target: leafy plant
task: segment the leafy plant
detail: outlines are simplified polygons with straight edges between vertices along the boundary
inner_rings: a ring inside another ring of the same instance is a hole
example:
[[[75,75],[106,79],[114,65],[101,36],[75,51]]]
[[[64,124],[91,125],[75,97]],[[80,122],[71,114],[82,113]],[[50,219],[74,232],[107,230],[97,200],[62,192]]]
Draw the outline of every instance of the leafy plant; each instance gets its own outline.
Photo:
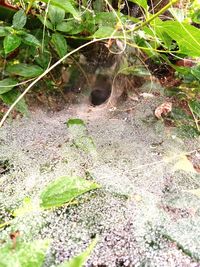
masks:
[[[41,207],[44,208],[51,208],[58,207],[70,202],[75,198],[91,190],[94,190],[100,188],[100,185],[91,181],[86,180],[82,178],[73,176],[69,177],[64,176],[64,177],[59,178],[48,185],[46,189],[42,192],[40,197],[41,201]]]
[[[92,139],[88,134],[88,132],[83,120],[79,119],[69,119],[66,124],[69,130],[70,137],[74,145],[78,148],[86,152],[88,152],[92,154],[94,154],[96,151],[95,145]]]
[[[70,260],[69,262],[65,262],[58,266],[59,267],[82,267],[87,260],[89,256],[93,250],[97,243],[97,239],[98,238],[94,239],[87,249],[84,252]]]
[[[36,240],[29,243],[16,239],[18,240],[14,241],[11,240],[4,245],[0,248],[0,266],[11,267],[18,267],[41,267],[43,263],[45,258],[46,252],[49,246],[49,241],[45,240]]]

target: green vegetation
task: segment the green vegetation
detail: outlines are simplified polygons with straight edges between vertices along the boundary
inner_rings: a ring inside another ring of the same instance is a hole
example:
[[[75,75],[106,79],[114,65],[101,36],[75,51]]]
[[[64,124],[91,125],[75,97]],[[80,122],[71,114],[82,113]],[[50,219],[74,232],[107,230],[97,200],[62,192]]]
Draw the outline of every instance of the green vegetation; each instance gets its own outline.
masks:
[[[165,6],[161,5],[153,6],[147,1],[129,1],[129,13],[125,12],[125,1],[84,1],[80,3],[74,0],[68,1],[24,1],[18,10],[17,0],[12,2],[16,10],[2,5],[2,10],[6,9],[8,13],[12,11],[13,17],[9,16],[5,20],[5,14],[1,16],[2,22],[0,28],[0,49],[2,78],[0,86],[0,97],[6,104],[11,105],[23,113],[27,113],[27,107],[22,97],[37,82],[43,78],[49,86],[54,85],[53,81],[49,84],[47,80],[50,71],[69,56],[92,43],[103,41],[113,53],[122,53],[129,46],[140,51],[142,62],[144,57],[159,65],[166,64],[175,71],[175,76],[181,79],[181,86],[172,85],[180,91],[184,91],[186,101],[193,101],[188,106],[193,115],[198,132],[199,113],[193,111],[198,109],[199,103],[199,66],[198,59],[200,55],[199,13],[200,7],[198,1],[187,1],[181,2],[174,0],[168,2]],[[130,12],[137,10],[135,17]],[[25,89],[26,83],[30,86]],[[180,61],[177,67],[176,61]],[[20,92],[24,94],[20,98]],[[17,98],[19,100],[12,105]],[[47,5],[41,6],[42,2]],[[190,91],[194,92],[191,97]],[[32,78],[33,82],[29,84]]]

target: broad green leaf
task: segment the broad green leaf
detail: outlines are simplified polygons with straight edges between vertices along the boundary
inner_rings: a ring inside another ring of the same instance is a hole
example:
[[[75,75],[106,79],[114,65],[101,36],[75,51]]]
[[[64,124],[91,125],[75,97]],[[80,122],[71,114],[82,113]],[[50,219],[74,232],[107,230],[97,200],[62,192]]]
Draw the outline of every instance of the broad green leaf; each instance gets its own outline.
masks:
[[[198,197],[199,199],[200,197],[200,188],[192,190],[186,190],[186,192],[188,192]]]
[[[20,96],[20,92],[16,89],[12,89],[12,90],[8,92],[1,95],[0,96],[0,97],[3,101],[5,103],[8,105],[9,105],[13,104],[16,99]],[[28,113],[28,108],[24,99],[23,99],[19,101],[15,107],[15,109],[22,113],[22,114],[27,115]]]
[[[191,100],[189,103],[190,108],[195,115],[199,118],[200,118],[200,101],[195,100]]]
[[[97,239],[98,238],[94,239],[87,249],[82,253],[78,256],[74,257],[74,258],[67,262],[65,262],[58,266],[59,267],[82,267],[86,262],[88,258],[92,252],[95,247],[97,243]]]
[[[55,26],[59,24],[64,20],[65,16],[65,10],[59,7],[51,5],[49,5],[48,14],[48,16],[53,26]]]
[[[65,38],[62,34],[58,33],[53,33],[52,36],[51,42],[53,46],[60,58],[61,58],[66,55],[67,51],[67,43]]]
[[[80,19],[80,17],[78,11],[77,11],[69,0],[65,1],[67,0],[51,0],[51,5],[52,5],[56,6],[65,10],[65,12],[72,14],[75,17],[73,18]],[[43,2],[47,3],[50,1],[48,0],[43,0]]]
[[[51,59],[51,55],[49,51],[43,51],[45,52],[40,52],[35,58],[35,62],[39,65],[44,69],[46,69],[47,68],[49,64]]]
[[[39,46],[41,45],[39,41],[34,35],[26,33],[25,32],[22,36],[22,42],[28,45],[35,46]]]
[[[130,0],[130,2],[136,3],[138,5],[144,8],[145,9],[147,9],[147,1],[145,0]]]
[[[86,180],[82,178],[73,176],[71,177],[64,176],[64,177],[59,178],[48,185],[46,189],[42,192],[41,197],[40,195],[41,202],[40,206],[43,208],[50,208],[62,206],[64,204],[71,201],[75,198],[91,190],[93,190],[101,187],[96,183]]]
[[[27,19],[26,15],[23,9],[22,9],[15,13],[14,17],[13,15],[13,20],[12,24],[14,28],[19,30],[23,28],[25,26]]]
[[[73,34],[71,35],[77,34],[83,31],[84,29],[84,28],[83,24],[79,24],[78,22],[73,20],[74,21],[65,22],[59,23],[61,24],[57,25],[57,28],[55,28],[59,31],[68,33],[69,34]]]
[[[45,240],[36,240],[29,243],[25,242],[21,242],[23,241],[17,239],[16,246],[14,249],[12,241],[10,241],[5,245],[3,245],[0,249],[0,266],[3,267],[41,267],[43,264],[47,250],[49,246],[49,241]]]
[[[15,87],[18,82],[17,80],[10,78],[6,78],[1,81],[0,82],[0,95],[6,93],[11,90],[14,88],[12,87]]]
[[[29,64],[19,63],[20,64],[9,65],[7,66],[6,71],[11,74],[16,75],[17,75],[28,78],[36,77],[43,73],[43,69],[37,65],[33,65]]]
[[[98,12],[105,10],[106,6],[106,2],[103,0],[97,0],[93,1],[93,8],[96,14],[97,11]]]
[[[46,27],[49,29],[54,30],[54,28],[51,22],[47,19],[45,20],[43,16],[39,15],[37,15],[37,17],[45,26]]]
[[[194,127],[190,125],[184,124],[174,129],[175,134],[179,137],[182,138],[196,138],[200,136],[200,134],[195,125],[195,127]]]
[[[0,27],[0,37],[8,35],[9,33],[6,29],[5,27],[1,26]]]
[[[192,13],[192,21],[198,24],[200,24],[200,9],[196,9],[194,13],[193,15]]]
[[[200,66],[198,66],[191,68],[186,68],[190,70],[188,72],[192,74],[192,75],[196,77],[194,78],[200,80]],[[187,74],[186,72],[186,74],[185,77]]]
[[[88,33],[92,34],[96,31],[97,27],[95,22],[95,18],[93,14],[91,12],[87,11],[85,11],[82,17],[82,21],[81,23],[84,27],[84,31]]]
[[[7,35],[4,39],[3,43],[5,54],[8,54],[13,51],[20,46],[21,42],[21,40],[20,36],[19,36],[12,34],[8,34],[10,35]]]
[[[95,14],[95,19],[96,25],[97,23],[99,27],[102,26],[114,27],[116,25],[117,21],[117,19],[114,13],[110,12],[99,12]]]
[[[113,34],[115,31],[115,29],[111,27],[105,26],[100,27],[96,32],[95,32],[93,36],[96,38],[103,38],[108,37],[108,38],[113,36]]]
[[[85,124],[84,123],[81,119],[70,119],[67,121],[67,125],[69,132],[70,137],[74,145],[79,149],[86,152],[87,153],[89,153],[94,156],[96,153],[96,148],[94,143],[92,139],[89,135]]]
[[[160,30],[166,32],[172,39],[176,41],[180,49],[180,52],[187,55],[187,56],[194,57],[199,57],[200,55],[200,30],[193,26],[185,23],[181,23],[177,21],[165,21],[161,23],[162,24],[155,26],[160,28]]]

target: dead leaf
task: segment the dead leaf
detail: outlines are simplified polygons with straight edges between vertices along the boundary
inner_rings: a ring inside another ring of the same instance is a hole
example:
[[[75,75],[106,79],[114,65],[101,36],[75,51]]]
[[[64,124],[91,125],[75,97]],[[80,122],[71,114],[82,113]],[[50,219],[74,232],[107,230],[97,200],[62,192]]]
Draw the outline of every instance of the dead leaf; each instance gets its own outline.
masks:
[[[170,102],[164,102],[164,103],[157,107],[155,111],[155,115],[158,119],[162,118],[162,115],[166,116],[170,111],[171,113],[172,107],[172,103]]]

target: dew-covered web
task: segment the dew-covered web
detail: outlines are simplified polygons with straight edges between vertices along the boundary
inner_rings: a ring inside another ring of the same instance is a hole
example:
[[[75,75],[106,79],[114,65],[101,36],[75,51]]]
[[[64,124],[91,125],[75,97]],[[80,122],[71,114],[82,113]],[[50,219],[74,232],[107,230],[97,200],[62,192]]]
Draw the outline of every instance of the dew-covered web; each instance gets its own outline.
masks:
[[[96,108],[89,112],[87,105],[75,105],[68,109],[55,114],[47,114],[41,111],[37,111],[29,118],[9,123],[0,130],[0,159],[1,165],[6,162],[8,166],[6,171],[0,175],[0,223],[11,221],[0,233],[0,240],[7,240],[11,232],[19,230],[22,238],[27,241],[39,239],[51,239],[51,245],[47,254],[44,266],[54,266],[78,254],[84,250],[95,236],[99,235],[99,240],[86,266],[199,266],[200,250],[200,199],[189,191],[200,187],[200,174],[191,168],[186,156],[189,151],[200,162],[200,155],[198,151],[199,140],[179,139],[177,135],[164,126],[162,121],[154,119],[153,112],[156,106],[164,100],[157,97],[142,99],[137,103],[136,108],[129,112],[103,110]],[[37,208],[13,220],[12,211],[21,206],[25,198],[30,197],[34,207],[38,207],[39,197],[43,189],[56,178],[72,174],[83,177],[90,176],[98,183],[102,185],[101,189],[87,193],[78,199],[76,204],[48,211],[42,211]],[[67,127],[65,123],[70,118],[82,118],[86,123],[89,135],[93,138],[96,148],[96,154],[85,153],[72,145]]]

